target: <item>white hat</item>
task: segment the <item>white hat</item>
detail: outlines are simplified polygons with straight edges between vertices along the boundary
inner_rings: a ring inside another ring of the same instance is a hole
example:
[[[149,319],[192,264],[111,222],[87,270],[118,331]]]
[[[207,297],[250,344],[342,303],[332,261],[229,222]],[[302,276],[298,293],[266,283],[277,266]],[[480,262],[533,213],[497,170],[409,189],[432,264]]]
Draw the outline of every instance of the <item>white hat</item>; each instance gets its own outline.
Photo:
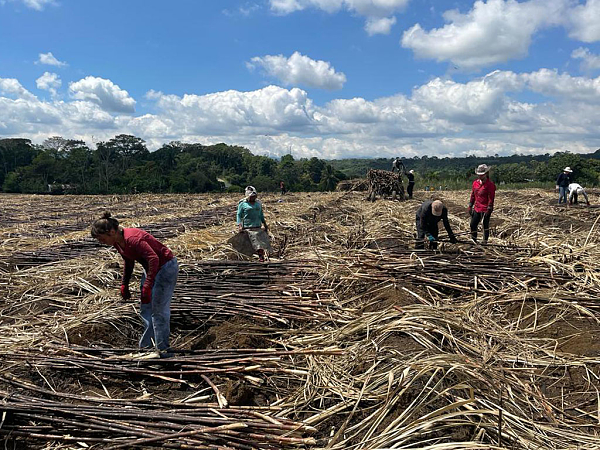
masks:
[[[482,164],[478,166],[475,172],[476,175],[483,175],[489,172],[490,168],[486,164]]]
[[[414,174],[414,170],[411,169],[409,172],[409,173]]]
[[[436,201],[432,202],[432,214],[435,216],[441,216],[443,211],[443,205],[442,201],[438,200],[434,200]]]
[[[252,195],[257,195],[257,192],[255,187],[251,186],[247,186],[245,190],[245,195],[246,197],[250,197]]]
[[[570,173],[574,171],[568,166],[562,171],[567,172],[569,172]]]

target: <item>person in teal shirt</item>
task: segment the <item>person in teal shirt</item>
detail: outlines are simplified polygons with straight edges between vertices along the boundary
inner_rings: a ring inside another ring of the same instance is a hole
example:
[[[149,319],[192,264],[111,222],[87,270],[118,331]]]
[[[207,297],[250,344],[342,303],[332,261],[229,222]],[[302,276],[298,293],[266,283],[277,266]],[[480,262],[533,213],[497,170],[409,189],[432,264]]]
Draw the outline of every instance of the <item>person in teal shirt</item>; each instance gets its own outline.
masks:
[[[265,255],[265,250],[271,252],[270,238],[268,234],[268,226],[265,220],[261,202],[257,200],[257,191],[252,185],[245,188],[245,197],[238,203],[237,216],[237,220],[238,230],[248,234],[254,250],[258,253],[260,262],[264,261]],[[261,226],[264,225],[264,230]]]

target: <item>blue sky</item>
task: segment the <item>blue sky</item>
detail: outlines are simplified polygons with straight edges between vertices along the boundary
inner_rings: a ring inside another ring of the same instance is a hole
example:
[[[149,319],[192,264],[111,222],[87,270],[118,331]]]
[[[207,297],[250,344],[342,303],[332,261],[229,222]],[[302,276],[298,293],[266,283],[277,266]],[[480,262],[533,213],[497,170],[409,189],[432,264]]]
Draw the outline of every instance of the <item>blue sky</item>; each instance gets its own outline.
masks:
[[[91,144],[125,132],[145,139],[152,150],[172,140],[209,144],[219,142],[245,146],[255,153],[277,156],[291,151],[297,157],[345,158],[349,157],[537,153],[560,151],[587,152],[599,149],[600,101],[600,0],[492,0],[480,1],[406,0],[347,0],[153,1],[0,0],[0,137],[27,137],[38,143],[51,136],[82,139]]]

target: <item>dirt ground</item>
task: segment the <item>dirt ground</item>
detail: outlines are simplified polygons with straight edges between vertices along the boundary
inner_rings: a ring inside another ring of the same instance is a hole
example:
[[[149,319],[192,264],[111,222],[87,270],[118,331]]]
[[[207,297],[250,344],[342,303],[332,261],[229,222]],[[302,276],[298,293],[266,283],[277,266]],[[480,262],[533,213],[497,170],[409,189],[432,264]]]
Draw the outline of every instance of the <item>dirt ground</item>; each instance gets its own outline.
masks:
[[[205,442],[225,448],[299,448],[297,443],[280,440],[276,446],[256,437],[276,432],[284,418],[315,428],[293,436],[314,439],[300,448],[425,448],[437,444],[457,448],[502,444],[498,448],[600,448],[597,393],[600,389],[599,253],[596,196],[591,207],[557,205],[553,191],[498,191],[491,223],[491,240],[487,247],[469,243],[468,192],[442,191],[433,194],[448,206],[451,225],[461,243],[449,244],[441,227],[439,251],[414,250],[414,217],[417,207],[432,195],[418,190],[413,201],[365,200],[365,192],[262,195],[274,249],[268,264],[236,254],[226,243],[234,232],[236,195],[166,196],[60,197],[69,207],[56,207],[57,197],[5,196],[0,203],[0,215],[9,211],[16,220],[1,230],[0,303],[0,397],[15,402],[0,434],[10,448],[83,448],[48,438],[47,422],[29,417],[12,392],[43,402],[58,401],[79,405],[129,401],[151,410],[161,404],[197,415],[219,407],[214,420],[228,421],[225,404],[233,415],[252,411],[251,426],[262,425],[249,443],[226,435]],[[149,229],[176,253],[182,269],[172,304],[171,359],[143,356],[136,347],[142,328],[136,297],[127,303],[119,298],[121,259],[112,249],[99,247],[88,235],[88,224],[109,205],[125,225]],[[63,434],[95,439],[97,435],[79,428],[60,415],[64,405],[47,415]],[[105,448],[126,438],[115,432],[113,444],[90,441],[91,448]],[[172,441],[174,445],[188,445],[191,441]],[[141,419],[129,427],[146,426]]]

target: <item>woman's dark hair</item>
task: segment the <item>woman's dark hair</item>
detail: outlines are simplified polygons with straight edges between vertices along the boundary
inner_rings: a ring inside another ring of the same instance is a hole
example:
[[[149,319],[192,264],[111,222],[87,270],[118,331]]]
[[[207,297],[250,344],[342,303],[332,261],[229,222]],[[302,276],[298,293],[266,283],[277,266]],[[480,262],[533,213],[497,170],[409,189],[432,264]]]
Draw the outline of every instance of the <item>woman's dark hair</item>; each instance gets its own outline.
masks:
[[[119,227],[119,223],[116,219],[111,217],[111,212],[105,212],[100,219],[96,220],[92,225],[91,230],[91,236],[96,238],[100,235],[107,234],[113,229],[118,231]]]

